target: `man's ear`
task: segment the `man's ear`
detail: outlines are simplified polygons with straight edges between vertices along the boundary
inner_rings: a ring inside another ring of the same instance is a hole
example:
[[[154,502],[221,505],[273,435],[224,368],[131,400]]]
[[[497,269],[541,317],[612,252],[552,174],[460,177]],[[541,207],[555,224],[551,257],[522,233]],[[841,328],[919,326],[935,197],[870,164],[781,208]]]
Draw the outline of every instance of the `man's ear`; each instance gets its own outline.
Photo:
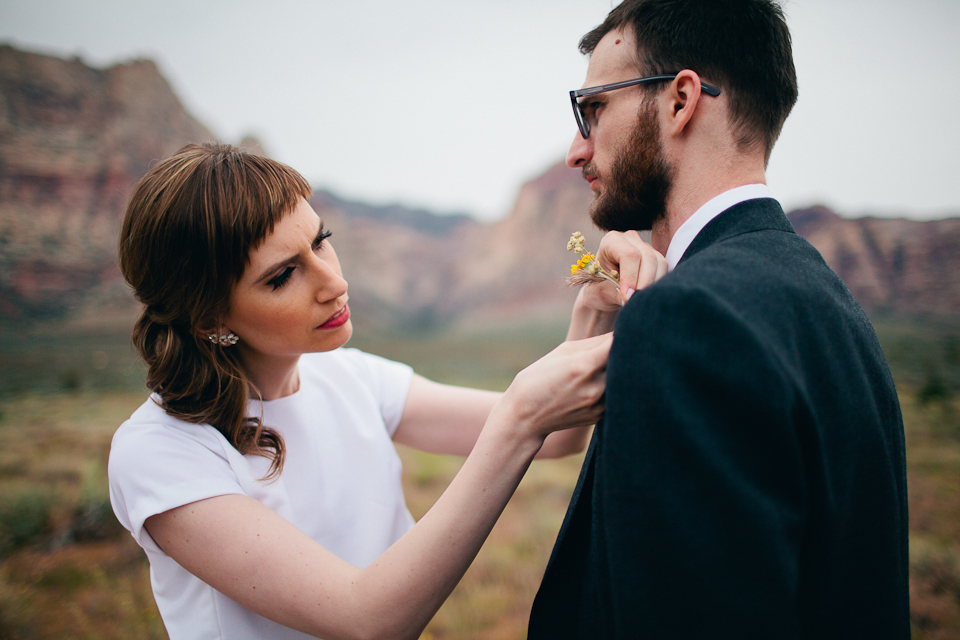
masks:
[[[672,136],[681,135],[691,121],[699,103],[701,95],[701,82],[697,73],[689,69],[685,69],[677,74],[676,78],[670,83],[664,94],[668,105],[667,122],[665,129],[666,134]]]

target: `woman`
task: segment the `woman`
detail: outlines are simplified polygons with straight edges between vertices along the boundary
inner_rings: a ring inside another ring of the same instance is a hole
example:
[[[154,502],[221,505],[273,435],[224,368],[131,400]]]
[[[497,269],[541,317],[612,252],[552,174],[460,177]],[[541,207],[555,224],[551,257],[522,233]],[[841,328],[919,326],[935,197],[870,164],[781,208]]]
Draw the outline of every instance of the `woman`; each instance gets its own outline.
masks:
[[[171,638],[417,637],[469,566],[534,456],[558,456],[582,449],[585,429],[602,415],[603,373],[611,339],[608,332],[617,307],[616,294],[594,287],[581,293],[570,328],[570,340],[521,373],[504,394],[440,385],[415,375],[405,366],[344,347],[352,332],[345,279],[322,222],[307,202],[311,189],[299,174],[284,165],[224,145],[190,145],[156,166],[138,183],[127,210],[120,239],[120,269],[144,306],[132,338],[148,367],[147,384],[155,393],[115,434],[109,464],[111,499],[118,517],[148,554],[155,597]],[[405,506],[393,441],[435,452],[469,455],[461,470],[428,514],[415,524]],[[617,235],[604,255],[624,264],[625,281],[638,288],[666,269],[657,259],[642,260],[639,240]]]

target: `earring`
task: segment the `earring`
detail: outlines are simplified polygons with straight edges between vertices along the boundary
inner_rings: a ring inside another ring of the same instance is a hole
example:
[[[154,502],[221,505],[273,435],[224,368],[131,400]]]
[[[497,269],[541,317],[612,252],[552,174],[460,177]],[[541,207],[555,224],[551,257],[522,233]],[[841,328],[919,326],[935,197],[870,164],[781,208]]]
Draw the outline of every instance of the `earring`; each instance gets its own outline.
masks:
[[[207,339],[213,343],[223,347],[235,345],[240,338],[231,332],[230,333],[217,335],[218,334],[211,334],[207,336]]]

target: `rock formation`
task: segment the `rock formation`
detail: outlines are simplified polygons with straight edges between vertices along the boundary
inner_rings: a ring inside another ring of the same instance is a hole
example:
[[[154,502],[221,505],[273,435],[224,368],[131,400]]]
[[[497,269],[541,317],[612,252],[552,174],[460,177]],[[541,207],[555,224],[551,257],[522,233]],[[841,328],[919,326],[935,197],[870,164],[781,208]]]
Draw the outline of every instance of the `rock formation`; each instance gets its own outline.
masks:
[[[796,230],[817,248],[834,271],[838,274],[861,304],[869,311],[900,315],[957,317],[960,313],[960,218],[924,221],[867,217],[856,219],[842,218],[824,206],[790,212],[789,217]]]
[[[117,293],[116,242],[124,207],[134,181],[155,161],[166,156],[186,143],[213,139],[209,131],[185,112],[176,96],[151,60],[139,60],[105,69],[90,68],[77,58],[70,60],[21,51],[2,44],[0,48],[0,314],[9,318],[36,318],[62,315],[93,289],[108,288]]]
[[[457,268],[469,239],[475,237],[484,227],[467,216],[439,216],[422,210],[414,211],[397,206],[376,207],[340,199],[328,192],[318,191],[310,202],[333,234],[331,241],[336,250],[349,286],[351,304],[357,321],[367,326],[396,328],[411,331],[426,331],[447,323],[457,312],[451,292],[458,289]]]

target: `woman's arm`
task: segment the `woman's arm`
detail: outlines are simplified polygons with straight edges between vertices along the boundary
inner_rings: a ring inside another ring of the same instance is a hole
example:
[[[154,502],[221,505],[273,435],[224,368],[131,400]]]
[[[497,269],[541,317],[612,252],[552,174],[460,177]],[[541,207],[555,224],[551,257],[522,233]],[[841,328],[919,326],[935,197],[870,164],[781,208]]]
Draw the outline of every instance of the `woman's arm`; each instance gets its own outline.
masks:
[[[471,452],[493,407],[501,397],[501,393],[438,383],[414,374],[408,394],[401,421],[393,437],[394,442],[432,453],[466,456]],[[577,453],[584,449],[590,427],[579,427],[549,434],[535,459],[556,458]]]
[[[428,452],[464,456],[470,453],[489,413],[501,394],[493,392],[441,384],[414,375],[407,398],[402,420],[393,437],[395,442]],[[648,244],[644,242],[635,230],[627,233],[611,232],[604,236],[596,255],[604,267],[620,271],[620,291],[607,282],[588,285],[581,288],[574,306],[567,340],[577,340],[611,332],[622,304],[637,290],[647,287],[667,273],[667,261]],[[537,459],[562,457],[583,451],[590,433],[589,426],[552,433],[547,439],[537,455]]]
[[[564,344],[520,373],[490,412],[483,431],[458,474],[428,513],[412,529],[365,569],[354,567],[314,542],[285,519],[252,498],[232,494],[192,503],[148,518],[144,526],[158,545],[184,568],[242,605],[281,624],[332,640],[343,638],[417,638],[473,560],[547,434],[556,430],[592,424],[601,416],[606,360],[612,336],[603,336]]]

